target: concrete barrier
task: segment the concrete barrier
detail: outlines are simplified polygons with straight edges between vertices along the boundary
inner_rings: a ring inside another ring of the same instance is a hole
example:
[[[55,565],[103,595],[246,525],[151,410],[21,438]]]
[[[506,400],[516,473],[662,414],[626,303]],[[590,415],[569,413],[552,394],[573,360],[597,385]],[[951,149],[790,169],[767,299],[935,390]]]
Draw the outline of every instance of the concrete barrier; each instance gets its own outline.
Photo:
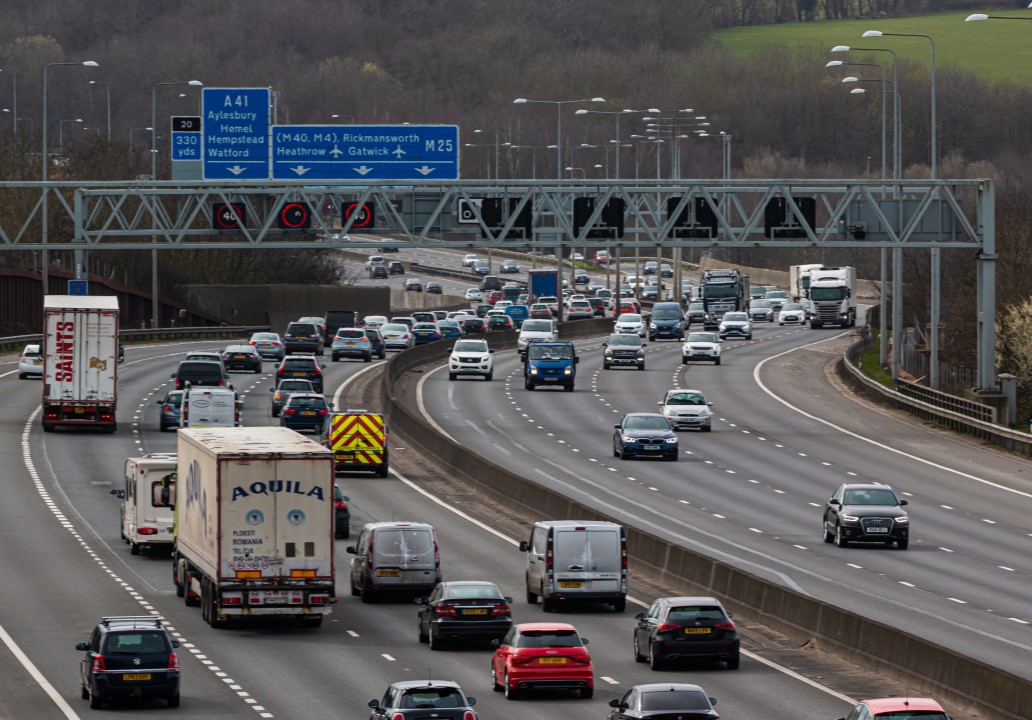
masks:
[[[1032,719],[1032,683],[893,627],[816,600],[633,527],[628,527],[628,553],[633,567],[659,578],[663,583],[685,594],[711,594],[724,598],[733,610],[787,634],[811,637],[849,659],[886,674],[909,681],[949,703],[971,706],[990,717],[1023,720]],[[533,517],[621,520],[607,513],[607,505],[585,493],[583,499],[568,497],[488,461],[435,431],[418,413],[399,400],[393,391],[402,375],[416,367],[446,357],[451,344],[430,343],[401,353],[389,361],[381,381],[382,404],[395,432],[405,436],[407,442],[486,496]],[[596,320],[567,323],[559,331],[565,341],[602,335],[609,331],[609,321]],[[490,336],[491,347],[510,350],[515,344],[515,335]]]

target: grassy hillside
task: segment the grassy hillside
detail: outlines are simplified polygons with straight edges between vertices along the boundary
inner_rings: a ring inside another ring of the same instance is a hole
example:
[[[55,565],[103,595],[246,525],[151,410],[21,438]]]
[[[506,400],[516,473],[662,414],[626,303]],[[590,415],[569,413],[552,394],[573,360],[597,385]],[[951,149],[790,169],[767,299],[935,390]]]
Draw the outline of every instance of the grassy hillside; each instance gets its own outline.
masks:
[[[1009,81],[1023,85],[1032,85],[1032,10],[982,11],[991,15],[1026,17],[1029,21],[995,20],[964,22],[970,12],[954,12],[894,19],[865,19],[758,26],[730,29],[717,32],[714,38],[738,57],[744,57],[768,45],[813,46],[829,51],[835,45],[847,45],[852,48],[875,47],[893,49],[900,58],[928,64],[932,47],[925,38],[862,38],[863,31],[872,30],[900,33],[919,33],[930,35],[935,41],[937,69],[952,68],[965,70],[989,81]],[[829,54],[829,59],[842,59],[861,55],[852,53]],[[879,53],[885,60],[888,54]]]

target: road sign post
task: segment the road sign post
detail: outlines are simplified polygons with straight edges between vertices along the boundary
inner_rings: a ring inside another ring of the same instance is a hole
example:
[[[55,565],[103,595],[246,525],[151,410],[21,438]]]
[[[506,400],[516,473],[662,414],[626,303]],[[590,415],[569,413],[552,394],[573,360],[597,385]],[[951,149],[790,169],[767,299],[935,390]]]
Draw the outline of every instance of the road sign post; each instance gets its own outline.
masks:
[[[207,180],[247,180],[268,179],[270,175],[269,135],[270,119],[270,92],[268,88],[204,88],[202,92],[203,141],[202,145],[203,177]]]
[[[272,128],[272,178],[278,180],[453,180],[459,178],[459,146],[458,127],[453,125],[372,125],[368,126],[314,125],[283,126]]]

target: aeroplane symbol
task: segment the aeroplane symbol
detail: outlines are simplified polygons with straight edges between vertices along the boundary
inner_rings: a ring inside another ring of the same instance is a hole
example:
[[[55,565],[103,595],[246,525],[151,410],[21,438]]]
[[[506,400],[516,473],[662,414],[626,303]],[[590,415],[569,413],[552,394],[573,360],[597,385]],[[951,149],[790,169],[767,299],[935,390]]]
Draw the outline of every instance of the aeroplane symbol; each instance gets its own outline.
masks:
[[[401,147],[399,143],[395,151],[392,151],[392,154],[396,155],[396,156],[399,160],[405,153],[405,152]]]
[[[329,154],[334,156],[334,159],[338,159],[340,155],[344,154],[343,151],[338,148],[335,143],[333,150],[329,151]]]

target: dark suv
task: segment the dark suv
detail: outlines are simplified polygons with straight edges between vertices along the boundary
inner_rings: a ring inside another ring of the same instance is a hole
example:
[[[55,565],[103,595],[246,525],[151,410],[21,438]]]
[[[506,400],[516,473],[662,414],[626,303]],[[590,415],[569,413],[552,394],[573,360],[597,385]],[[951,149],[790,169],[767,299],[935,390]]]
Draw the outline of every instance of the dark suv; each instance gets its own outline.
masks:
[[[195,386],[226,386],[226,377],[221,363],[213,361],[188,360],[180,363],[176,372],[172,373],[170,377],[176,380],[175,389],[182,390],[189,384]]]
[[[288,326],[283,336],[285,351],[288,355],[296,353],[310,353],[322,355],[324,344],[322,335],[318,327],[311,323],[292,322]]]
[[[909,516],[903,506],[908,505],[907,500],[898,498],[889,485],[853,483],[840,485],[825,506],[823,529],[824,541],[845,548],[850,542],[881,543],[888,545],[895,543],[898,549],[905,550],[909,544]]]
[[[322,370],[325,366],[321,365],[314,357],[305,355],[287,355],[276,370],[276,383],[284,379],[291,378],[306,379],[312,382],[315,392],[322,393],[323,389],[323,381]]]
[[[88,642],[79,642],[75,649],[86,652],[80,664],[81,696],[89,700],[92,709],[100,709],[106,699],[157,697],[165,699],[170,707],[178,707],[180,703],[180,671],[178,659],[174,649],[180,644],[170,639],[159,618],[155,616],[115,616],[103,618],[93,631]]]
[[[392,275],[396,274],[403,275],[405,274],[405,267],[402,261],[394,260],[388,263],[388,272]]]

